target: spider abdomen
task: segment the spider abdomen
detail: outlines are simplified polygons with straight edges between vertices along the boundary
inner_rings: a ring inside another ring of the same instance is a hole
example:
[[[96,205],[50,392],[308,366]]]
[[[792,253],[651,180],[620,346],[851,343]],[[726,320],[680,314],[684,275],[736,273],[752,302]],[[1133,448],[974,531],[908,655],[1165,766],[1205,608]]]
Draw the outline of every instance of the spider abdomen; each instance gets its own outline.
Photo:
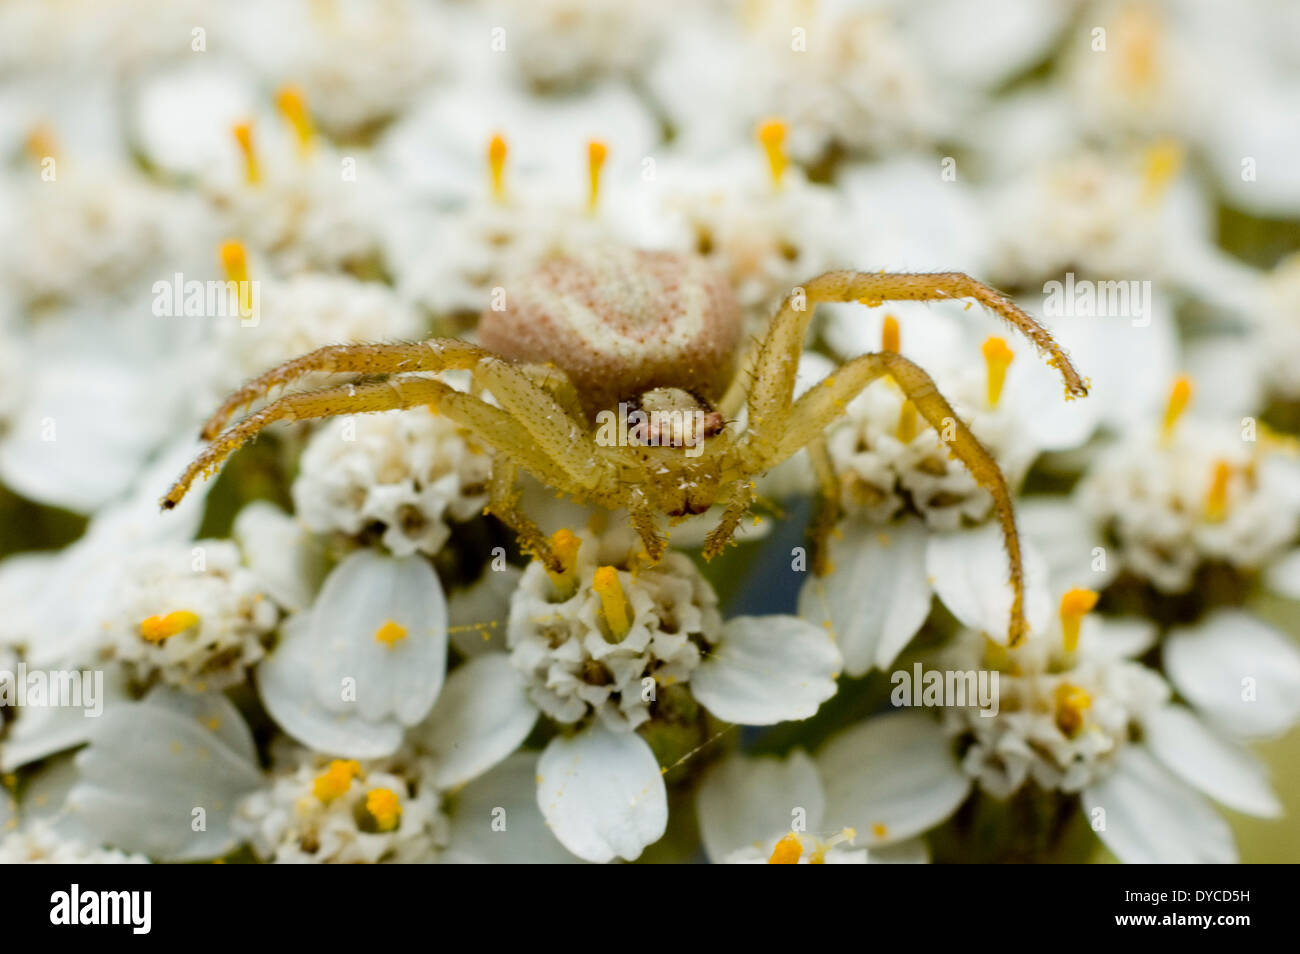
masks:
[[[719,397],[729,382],[742,329],[741,311],[728,282],[702,259],[684,254],[635,250],[613,247],[547,261],[530,274],[505,285],[505,309],[486,309],[479,325],[480,344],[510,360],[553,365],[565,371],[574,383],[585,407],[591,415],[654,388],[673,387],[691,391],[711,401]]]

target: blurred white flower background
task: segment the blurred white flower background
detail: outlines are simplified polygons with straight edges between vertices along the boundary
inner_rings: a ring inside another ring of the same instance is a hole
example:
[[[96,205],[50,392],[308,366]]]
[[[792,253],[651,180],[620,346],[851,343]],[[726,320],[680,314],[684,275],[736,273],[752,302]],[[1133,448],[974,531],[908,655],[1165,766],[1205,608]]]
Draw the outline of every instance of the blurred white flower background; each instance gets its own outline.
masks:
[[[0,23],[0,862],[166,862],[1271,862],[1300,857],[1300,92],[1300,6],[1285,0],[514,0],[5,0]],[[892,348],[925,367],[1008,477],[1024,542],[1029,639],[1009,647],[1007,566],[992,500],[890,381],[875,382],[827,429],[825,450],[844,501],[825,576],[814,575],[803,548],[818,481],[804,453],[757,479],[757,513],[718,560],[700,554],[717,511],[675,525],[664,560],[648,562],[626,514],[568,500],[526,477],[520,506],[552,539],[566,572],[548,572],[489,511],[492,456],[434,406],[275,426],[164,514],[158,500],[192,457],[207,413],[248,378],[322,345],[467,338],[503,282],[547,261],[621,246],[697,255],[731,287],[752,338],[795,287],[827,270],[965,272],[1002,290],[1051,329],[1092,387],[1087,399],[1063,402],[1056,372],[983,310],[960,301],[824,304],[814,315],[797,387],[805,390],[857,354]],[[963,673],[996,676],[996,700],[921,691]]]

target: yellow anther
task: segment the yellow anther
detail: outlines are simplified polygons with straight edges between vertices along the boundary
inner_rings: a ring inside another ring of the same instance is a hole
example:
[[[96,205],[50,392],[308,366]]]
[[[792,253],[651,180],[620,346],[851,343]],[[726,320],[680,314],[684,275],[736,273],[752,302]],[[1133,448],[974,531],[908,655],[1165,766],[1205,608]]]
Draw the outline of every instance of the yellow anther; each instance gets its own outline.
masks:
[[[58,144],[51,127],[45,123],[41,123],[30,130],[24,142],[24,148],[30,158],[39,163],[48,158],[58,156]]]
[[[1095,607],[1098,600],[1098,592],[1083,588],[1075,588],[1068,591],[1062,596],[1059,607],[1059,615],[1062,628],[1065,652],[1073,653],[1077,649],[1082,619]]]
[[[1091,705],[1091,696],[1086,690],[1071,684],[1063,683],[1055,690],[1056,715],[1055,720],[1058,728],[1067,736],[1072,738],[1082,729],[1086,713]]]
[[[1230,463],[1222,458],[1215,461],[1210,489],[1206,495],[1204,508],[1206,519],[1212,522],[1221,522],[1226,518],[1228,509],[1228,489],[1232,471]]]
[[[289,85],[281,88],[276,98],[277,108],[294,131],[300,155],[305,155],[310,152],[314,142],[314,130],[303,92],[296,86]]]
[[[401,817],[402,807],[398,798],[391,790],[384,788],[377,788],[368,792],[366,798],[366,810],[374,820],[379,831],[384,832],[391,831],[397,828]]]
[[[589,213],[595,213],[599,200],[601,171],[608,154],[608,148],[604,143],[598,140],[591,140],[588,144],[589,191],[588,208]]]
[[[220,245],[219,256],[228,283],[234,283],[241,317],[249,317],[252,312],[251,287],[249,283],[246,249],[240,241],[230,240]]]
[[[1183,165],[1184,151],[1180,144],[1173,140],[1163,140],[1148,147],[1143,154],[1143,200],[1148,203],[1154,202],[1164,194],[1170,184],[1177,176]]]
[[[375,641],[384,645],[391,649],[400,641],[407,637],[407,629],[389,618],[378,628],[374,634]]]
[[[507,153],[507,145],[505,139],[499,134],[495,134],[490,140],[488,146],[488,161],[490,176],[492,198],[498,202],[504,202],[506,197],[504,176]]]
[[[987,399],[990,407],[996,407],[1000,400],[1005,383],[1007,371],[1014,358],[1014,353],[1007,344],[1006,340],[998,336],[990,336],[982,345],[982,353],[986,363],[987,373]]]
[[[757,129],[757,137],[767,156],[770,174],[774,187],[781,188],[784,172],[788,162],[784,147],[787,131],[787,125],[780,119],[770,118],[760,123]]]
[[[1121,13],[1115,29],[1121,66],[1121,74],[1129,88],[1138,91],[1145,91],[1151,88],[1156,80],[1160,54],[1161,22],[1156,11],[1150,3],[1134,3],[1127,6]]]
[[[911,400],[904,399],[900,409],[898,421],[895,432],[896,438],[902,443],[906,444],[914,440],[919,430],[919,421],[917,409]]]
[[[881,341],[881,351],[899,353],[901,346],[901,338],[899,322],[893,314],[886,314],[883,321]]]
[[[631,627],[630,609],[620,583],[617,570],[612,566],[602,566],[596,570],[593,580],[592,587],[601,599],[603,616],[614,641],[621,641],[627,634]]]
[[[325,771],[316,777],[313,783],[313,793],[317,799],[327,803],[349,791],[352,780],[362,774],[358,761],[337,759],[330,762]]]
[[[872,833],[875,838],[880,839],[887,837],[888,833],[888,826],[881,822],[872,823]]]
[[[166,640],[198,624],[199,616],[190,610],[178,610],[162,616],[151,616],[139,623],[139,632],[142,638],[149,642],[160,644]]]
[[[261,180],[261,169],[256,153],[251,122],[240,122],[233,127],[233,134],[244,158],[245,172],[246,181],[250,184],[258,184]]]
[[[1193,394],[1193,386],[1192,379],[1186,375],[1181,375],[1175,379],[1171,388],[1162,425],[1162,436],[1165,442],[1171,440],[1177,424],[1189,405]]]
[[[792,832],[779,839],[768,859],[768,864],[798,864],[803,852],[803,845],[799,838]]]
[[[561,599],[569,599],[576,591],[579,583],[576,572],[578,552],[581,544],[580,538],[567,529],[560,529],[551,537],[552,551],[563,567],[562,572],[554,572],[548,568],[546,571]]]

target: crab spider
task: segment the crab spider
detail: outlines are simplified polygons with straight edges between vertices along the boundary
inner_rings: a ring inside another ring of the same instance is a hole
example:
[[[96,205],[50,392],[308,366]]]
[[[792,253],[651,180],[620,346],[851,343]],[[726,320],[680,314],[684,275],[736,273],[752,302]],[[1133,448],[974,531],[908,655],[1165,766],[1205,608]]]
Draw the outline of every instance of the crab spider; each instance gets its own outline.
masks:
[[[489,510],[517,533],[522,547],[559,574],[565,567],[548,539],[518,507],[515,481],[521,468],[559,492],[612,509],[626,508],[651,560],[657,560],[667,547],[657,514],[677,518],[722,504],[722,517],[705,542],[706,559],[722,552],[755,499],[754,478],[808,446],[823,498],[812,528],[814,571],[825,572],[825,545],[839,515],[839,486],[822,434],[859,392],[881,376],[890,377],[993,498],[1008,552],[1012,595],[1009,638],[1014,645],[1024,635],[1022,559],[1010,492],[999,466],[956,414],[924,370],[894,351],[864,354],[848,361],[796,401],[793,397],[797,364],[813,310],[818,303],[971,299],[994,312],[1031,340],[1063,376],[1068,396],[1084,396],[1088,388],[1047,331],[1002,294],[961,273],[903,274],[836,271],[814,278],[788,296],[761,339],[744,349],[740,310],[725,281],[694,256],[610,248],[572,258],[554,258],[508,290],[509,306],[483,313],[477,345],[447,337],[414,343],[327,346],[278,366],[234,393],[207,422],[202,435],[212,442],[165,495],[163,508],[176,506],[198,475],[212,472],[231,453],[271,423],[427,406],[462,426],[494,455]],[[622,411],[653,407],[695,416],[705,424],[698,431],[629,429],[625,440],[604,439],[596,423],[616,406]],[[382,379],[283,396],[220,433],[236,411],[279,387],[314,372],[386,375]],[[470,371],[474,393],[459,391],[428,374],[452,370]],[[745,409],[745,427],[729,423]]]

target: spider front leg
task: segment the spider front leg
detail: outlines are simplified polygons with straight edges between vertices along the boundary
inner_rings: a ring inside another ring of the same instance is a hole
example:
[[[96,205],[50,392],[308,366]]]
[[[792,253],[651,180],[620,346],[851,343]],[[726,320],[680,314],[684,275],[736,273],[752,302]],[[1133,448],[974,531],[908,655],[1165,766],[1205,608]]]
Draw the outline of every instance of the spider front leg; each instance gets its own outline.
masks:
[[[351,385],[285,396],[246,418],[220,435],[189,465],[162,500],[163,509],[171,509],[181,501],[196,478],[214,472],[227,457],[270,425],[278,421],[297,421],[358,413],[386,411],[435,404],[450,388],[442,382],[426,378],[403,378],[363,385]]]
[[[248,382],[225,400],[204,425],[200,436],[207,441],[213,439],[236,412],[269,393],[273,388],[285,386],[311,373],[345,373],[378,374],[470,368],[488,353],[482,349],[455,339],[432,339],[424,342],[385,344],[351,344],[326,346],[285,362]]]
[[[933,273],[903,274],[841,271],[826,273],[810,281],[786,299],[767,332],[756,363],[749,403],[751,442],[772,454],[786,430],[799,358],[812,313],[819,302],[861,302],[871,305],[900,300],[930,301],[969,299],[986,307],[1030,340],[1063,377],[1068,398],[1086,396],[1087,384],[1046,329],[1002,293],[962,273]]]
[[[788,414],[788,426],[772,457],[751,461],[752,468],[762,471],[791,456],[803,446],[820,440],[827,426],[842,415],[847,404],[870,383],[884,375],[890,376],[957,458],[962,461],[977,482],[991,494],[1002,532],[1009,562],[1012,593],[1008,633],[1009,646],[1017,646],[1029,631],[1024,615],[1024,577],[1021,544],[1016,526],[1010,489],[997,463],[960,418],[923,369],[895,352],[865,354],[848,362],[798,400]]]

